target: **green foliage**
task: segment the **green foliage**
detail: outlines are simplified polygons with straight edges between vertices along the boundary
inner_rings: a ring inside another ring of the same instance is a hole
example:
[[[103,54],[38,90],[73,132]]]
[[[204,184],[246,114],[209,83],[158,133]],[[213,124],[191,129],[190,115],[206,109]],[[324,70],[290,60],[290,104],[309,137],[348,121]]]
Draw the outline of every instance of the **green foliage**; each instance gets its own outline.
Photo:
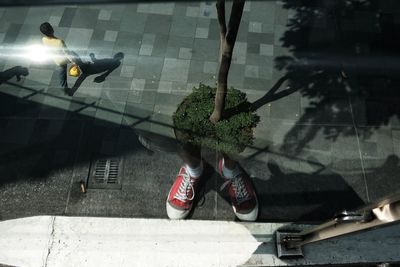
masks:
[[[215,125],[210,122],[209,118],[214,108],[214,104],[216,88],[210,87],[200,83],[199,88],[194,88],[192,93],[184,99],[173,116],[174,125],[177,138],[181,141],[190,143],[196,145],[205,145],[213,149],[230,154],[234,154],[242,152],[246,146],[253,144],[253,130],[257,125],[259,121],[259,116],[249,110],[250,104],[247,99],[245,93],[233,88],[228,89],[225,106],[225,111],[230,110],[233,112]]]

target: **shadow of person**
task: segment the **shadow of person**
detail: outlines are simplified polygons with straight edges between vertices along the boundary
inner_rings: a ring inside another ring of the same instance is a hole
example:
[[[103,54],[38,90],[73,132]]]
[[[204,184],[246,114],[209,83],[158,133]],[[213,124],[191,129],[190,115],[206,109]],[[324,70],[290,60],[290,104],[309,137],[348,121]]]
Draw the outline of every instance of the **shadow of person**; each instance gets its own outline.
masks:
[[[29,75],[29,72],[27,68],[25,67],[20,66],[16,66],[1,72],[0,73],[0,84],[1,84],[10,80],[11,79],[15,76],[18,82],[19,81],[21,80],[21,76],[23,76],[25,77]]]
[[[84,62],[79,65],[83,73],[79,76],[74,85],[68,92],[68,95],[72,96],[79,88],[82,83],[87,77],[91,75],[100,74],[99,76],[95,77],[93,81],[97,83],[103,82],[110,73],[120,66],[121,62],[125,55],[121,52],[114,54],[113,58],[97,59],[93,53],[89,54],[92,62]]]

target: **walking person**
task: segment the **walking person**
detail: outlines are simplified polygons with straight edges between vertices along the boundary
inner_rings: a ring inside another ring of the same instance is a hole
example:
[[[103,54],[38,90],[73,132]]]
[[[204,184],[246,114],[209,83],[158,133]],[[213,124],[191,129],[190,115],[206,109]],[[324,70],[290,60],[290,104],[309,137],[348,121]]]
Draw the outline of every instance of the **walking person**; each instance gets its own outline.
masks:
[[[58,67],[57,69],[59,77],[59,82],[65,93],[65,94],[69,94],[69,89],[67,81],[67,73],[68,63],[72,63],[80,66],[83,64],[78,55],[75,53],[67,49],[67,47],[65,43],[62,39],[58,38],[54,35],[54,30],[50,23],[45,22],[40,25],[40,31],[45,35],[42,39],[42,43],[46,46],[52,50],[53,60]]]

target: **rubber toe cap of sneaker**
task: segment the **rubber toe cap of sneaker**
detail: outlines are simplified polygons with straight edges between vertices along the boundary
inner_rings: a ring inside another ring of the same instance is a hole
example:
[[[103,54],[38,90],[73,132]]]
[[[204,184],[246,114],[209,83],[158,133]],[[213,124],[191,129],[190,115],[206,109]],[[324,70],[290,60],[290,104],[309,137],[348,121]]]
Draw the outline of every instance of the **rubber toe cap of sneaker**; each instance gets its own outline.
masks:
[[[185,219],[189,213],[190,211],[191,210],[186,210],[178,209],[174,207],[167,201],[166,204],[166,209],[168,217],[173,220]]]
[[[253,210],[252,210],[248,213],[239,213],[234,210],[235,212],[235,214],[239,220],[244,221],[250,221],[248,222],[256,221],[256,220],[258,216],[259,206],[258,207],[258,202],[256,199],[256,205]]]

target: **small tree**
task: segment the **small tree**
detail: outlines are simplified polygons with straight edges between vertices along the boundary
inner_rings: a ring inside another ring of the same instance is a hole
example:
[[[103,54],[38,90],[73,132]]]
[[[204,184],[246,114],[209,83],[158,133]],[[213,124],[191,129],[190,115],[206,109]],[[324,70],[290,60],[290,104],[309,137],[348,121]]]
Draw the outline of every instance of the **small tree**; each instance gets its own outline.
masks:
[[[217,0],[216,7],[218,16],[218,20],[220,28],[220,53],[219,58],[220,64],[217,83],[217,89],[215,99],[214,109],[210,117],[210,121],[215,124],[222,118],[225,105],[225,101],[228,88],[228,75],[231,63],[233,51],[244,7],[245,0],[235,0],[233,1],[231,13],[228,25],[226,25],[225,8],[225,0]]]
[[[251,108],[251,103],[247,102],[246,94],[233,88],[228,89],[228,75],[232,59],[233,51],[244,7],[245,0],[234,0],[232,4],[232,9],[228,25],[226,25],[225,14],[225,0],[218,0],[216,5],[220,30],[220,45],[219,60],[220,64],[217,83],[217,88],[213,88],[200,84],[199,88],[194,88],[193,93],[186,97],[179,106],[173,117],[175,129],[175,133],[180,140],[195,146],[205,145],[216,149],[224,154],[237,154],[243,151],[245,147],[252,144],[253,140],[253,131],[260,119]]]

